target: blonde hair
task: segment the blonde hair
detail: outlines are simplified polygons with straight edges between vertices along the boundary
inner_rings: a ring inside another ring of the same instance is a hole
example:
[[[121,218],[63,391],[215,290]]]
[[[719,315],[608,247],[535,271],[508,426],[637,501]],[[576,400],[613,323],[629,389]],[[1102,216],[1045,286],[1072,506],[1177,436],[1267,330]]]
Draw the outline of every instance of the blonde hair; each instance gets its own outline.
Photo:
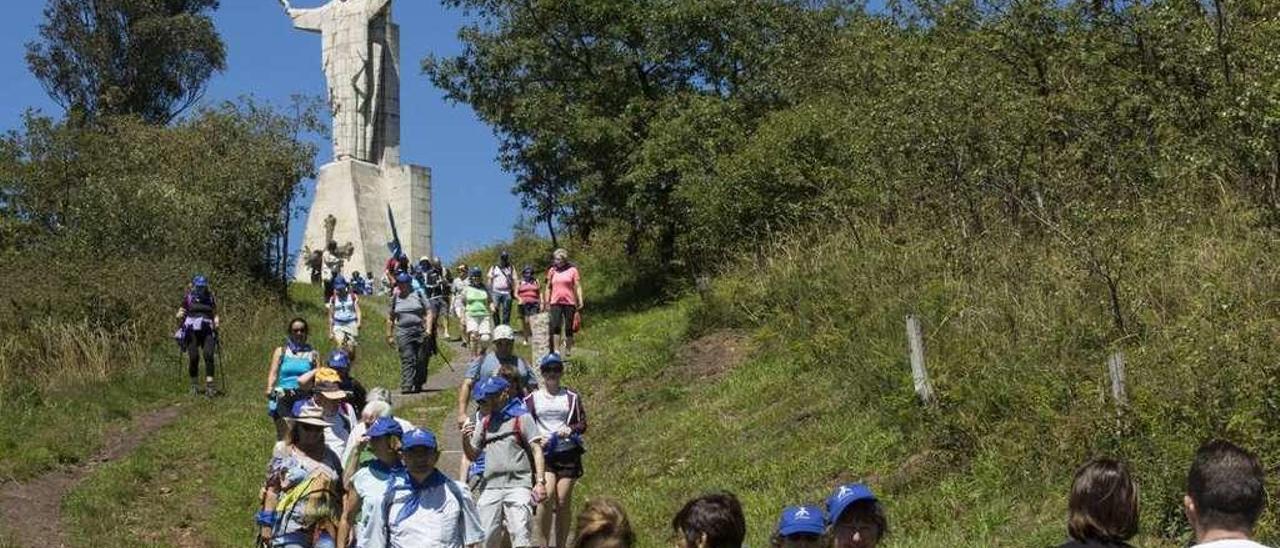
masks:
[[[562,248],[557,248],[553,253],[553,258],[559,258],[568,259],[568,253],[566,249]]]
[[[577,518],[575,539],[572,548],[630,548],[635,542],[635,536],[625,512],[617,501],[607,498],[594,498],[588,500]]]

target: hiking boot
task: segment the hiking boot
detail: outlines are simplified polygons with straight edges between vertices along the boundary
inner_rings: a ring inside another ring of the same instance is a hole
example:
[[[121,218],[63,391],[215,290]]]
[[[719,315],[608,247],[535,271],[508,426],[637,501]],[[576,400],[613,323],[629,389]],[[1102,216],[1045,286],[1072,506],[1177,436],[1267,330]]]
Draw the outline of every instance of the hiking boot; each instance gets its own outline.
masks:
[[[207,382],[205,388],[205,395],[210,398],[220,395],[220,392],[217,387],[215,383],[211,382]]]
[[[190,385],[190,394],[194,396],[201,394],[201,390],[200,385],[196,382],[192,382]]]

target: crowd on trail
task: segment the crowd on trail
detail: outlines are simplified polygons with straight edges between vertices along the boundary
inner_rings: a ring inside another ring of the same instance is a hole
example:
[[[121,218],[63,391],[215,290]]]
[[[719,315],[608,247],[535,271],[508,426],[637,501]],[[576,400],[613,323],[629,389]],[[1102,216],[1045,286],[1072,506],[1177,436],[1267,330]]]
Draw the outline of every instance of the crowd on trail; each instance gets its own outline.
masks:
[[[397,348],[401,364],[400,394],[419,392],[426,380],[426,361],[436,353],[436,328],[449,313],[458,317],[472,358],[458,389],[456,422],[464,456],[457,471],[440,470],[441,443],[434,432],[395,415],[392,391],[379,387],[366,389],[354,376],[361,316],[358,298],[369,293],[343,276],[338,265],[326,276],[327,338],[334,348],[323,356],[309,341],[310,326],[303,317],[288,321],[285,342],[271,353],[265,390],[276,436],[255,520],[257,546],[278,548],[535,547],[630,548],[637,540],[623,507],[612,498],[590,498],[573,518],[573,490],[583,474],[588,423],[583,396],[563,384],[583,301],[581,275],[563,250],[557,250],[541,282],[526,265],[518,278],[506,252],[487,271],[461,264],[452,278],[438,259],[423,258],[415,265],[400,253],[388,260],[382,279],[390,286],[386,341]],[[1266,502],[1263,466],[1254,454],[1225,440],[1202,444],[1190,465],[1182,504],[1199,548],[1261,548],[1250,538]],[[783,505],[769,542],[775,547],[874,548],[891,534],[886,504],[864,483],[840,484],[822,504]],[[1068,500],[1065,548],[1124,547],[1139,533],[1139,488],[1124,462],[1100,457],[1081,466],[1073,479]],[[687,500],[670,521],[675,546],[688,548],[742,547],[748,527],[738,498],[721,490]],[[193,393],[213,395],[219,313],[208,279],[196,275],[181,303],[177,340],[187,355]],[[517,341],[530,342],[529,317],[545,312],[550,314],[549,354],[537,360],[537,372],[514,352]],[[513,306],[525,320],[519,338],[510,322]],[[199,379],[199,359],[205,360],[204,384]]]

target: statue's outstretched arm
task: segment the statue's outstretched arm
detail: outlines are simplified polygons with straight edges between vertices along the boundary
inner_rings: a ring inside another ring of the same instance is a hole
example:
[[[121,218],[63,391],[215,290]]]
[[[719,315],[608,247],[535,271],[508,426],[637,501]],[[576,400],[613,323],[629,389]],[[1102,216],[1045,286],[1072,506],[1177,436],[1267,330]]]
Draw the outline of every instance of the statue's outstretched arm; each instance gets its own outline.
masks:
[[[280,0],[290,18],[292,19],[294,27],[301,30],[320,32],[324,21],[325,15],[330,5],[328,4],[315,8],[292,8],[289,4],[288,0]]]

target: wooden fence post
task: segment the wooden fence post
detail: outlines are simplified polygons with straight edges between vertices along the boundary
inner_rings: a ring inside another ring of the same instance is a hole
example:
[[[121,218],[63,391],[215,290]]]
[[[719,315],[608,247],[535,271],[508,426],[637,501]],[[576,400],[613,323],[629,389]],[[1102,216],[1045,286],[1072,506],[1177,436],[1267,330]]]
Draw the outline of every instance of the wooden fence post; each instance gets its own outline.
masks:
[[[1117,407],[1123,408],[1127,406],[1126,380],[1125,365],[1125,357],[1123,351],[1118,350],[1109,356],[1107,362],[1110,379],[1112,397]]]
[[[925,363],[924,341],[919,320],[914,314],[907,314],[906,319],[906,326],[909,345],[909,353],[915,392],[922,403],[929,405],[933,403],[934,398]]]

